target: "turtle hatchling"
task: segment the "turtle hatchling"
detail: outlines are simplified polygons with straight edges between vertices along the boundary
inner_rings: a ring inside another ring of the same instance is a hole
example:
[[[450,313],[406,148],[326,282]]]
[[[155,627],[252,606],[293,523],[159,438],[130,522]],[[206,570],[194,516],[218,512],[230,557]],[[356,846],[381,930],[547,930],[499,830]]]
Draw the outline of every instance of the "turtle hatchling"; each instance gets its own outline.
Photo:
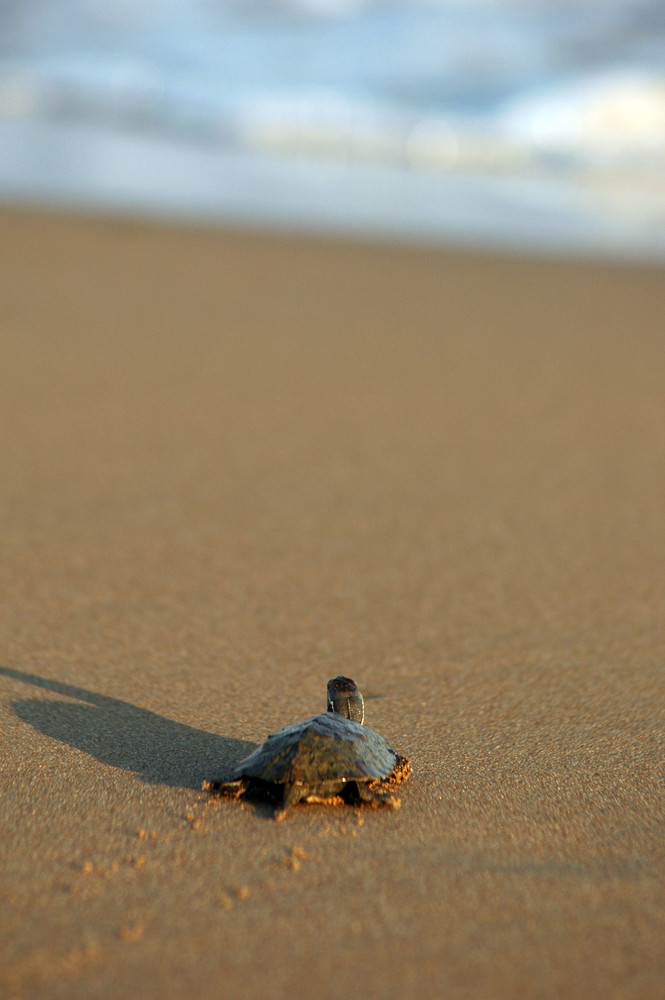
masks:
[[[327,711],[268,736],[265,743],[236,765],[229,782],[204,782],[203,789],[231,798],[258,797],[274,802],[277,807],[276,818],[282,819],[289,808],[299,802],[340,803],[398,807],[401,803],[394,793],[395,788],[408,777],[411,771],[409,760],[397,754],[381,736],[364,725],[364,700],[354,681],[340,675],[327,683]]]

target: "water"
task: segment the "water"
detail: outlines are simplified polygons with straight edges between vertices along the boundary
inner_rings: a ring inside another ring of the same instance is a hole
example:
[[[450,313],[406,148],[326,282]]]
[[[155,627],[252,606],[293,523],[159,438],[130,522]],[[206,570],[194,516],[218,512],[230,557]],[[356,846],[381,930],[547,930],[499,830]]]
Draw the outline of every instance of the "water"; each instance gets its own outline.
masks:
[[[665,6],[658,0],[237,0],[25,0],[0,7],[0,196],[6,201],[65,205],[206,221],[348,233],[448,244],[491,246],[631,258],[665,260]]]

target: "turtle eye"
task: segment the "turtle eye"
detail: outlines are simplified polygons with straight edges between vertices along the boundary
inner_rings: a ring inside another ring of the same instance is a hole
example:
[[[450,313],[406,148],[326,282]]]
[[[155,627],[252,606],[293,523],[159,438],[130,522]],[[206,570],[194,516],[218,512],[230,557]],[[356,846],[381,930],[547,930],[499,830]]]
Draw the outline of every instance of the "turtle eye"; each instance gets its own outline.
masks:
[[[352,704],[349,702],[349,718],[354,720],[362,724],[364,723],[364,700],[360,692],[358,692]]]

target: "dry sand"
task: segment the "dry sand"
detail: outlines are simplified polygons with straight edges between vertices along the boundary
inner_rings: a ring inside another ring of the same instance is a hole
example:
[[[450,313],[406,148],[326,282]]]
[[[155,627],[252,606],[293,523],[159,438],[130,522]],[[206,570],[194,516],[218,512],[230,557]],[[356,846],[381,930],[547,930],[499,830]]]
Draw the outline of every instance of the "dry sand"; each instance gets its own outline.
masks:
[[[519,260],[4,211],[0,217],[2,466],[0,481],[2,628],[0,660],[2,865],[0,984],[7,997],[28,998],[453,998],[662,998],[665,987],[665,274],[655,268]],[[353,676],[367,695],[367,722],[414,762],[399,812],[299,806],[280,824],[252,804],[209,803],[198,790],[203,778],[220,777],[268,732],[323,709],[326,680],[340,672]]]

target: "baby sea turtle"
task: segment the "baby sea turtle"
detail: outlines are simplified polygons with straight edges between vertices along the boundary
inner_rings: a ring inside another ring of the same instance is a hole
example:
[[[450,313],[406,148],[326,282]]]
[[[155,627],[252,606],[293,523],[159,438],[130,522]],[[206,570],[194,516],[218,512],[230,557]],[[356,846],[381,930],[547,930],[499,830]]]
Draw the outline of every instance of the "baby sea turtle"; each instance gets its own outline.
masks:
[[[364,725],[364,700],[354,681],[339,675],[327,683],[327,712],[278,731],[235,767],[230,780],[225,782],[204,782],[203,788],[230,798],[261,797],[275,802],[279,808],[275,818],[283,818],[289,808],[300,801],[399,806],[394,790],[411,772],[409,760],[395,753],[385,739]]]

